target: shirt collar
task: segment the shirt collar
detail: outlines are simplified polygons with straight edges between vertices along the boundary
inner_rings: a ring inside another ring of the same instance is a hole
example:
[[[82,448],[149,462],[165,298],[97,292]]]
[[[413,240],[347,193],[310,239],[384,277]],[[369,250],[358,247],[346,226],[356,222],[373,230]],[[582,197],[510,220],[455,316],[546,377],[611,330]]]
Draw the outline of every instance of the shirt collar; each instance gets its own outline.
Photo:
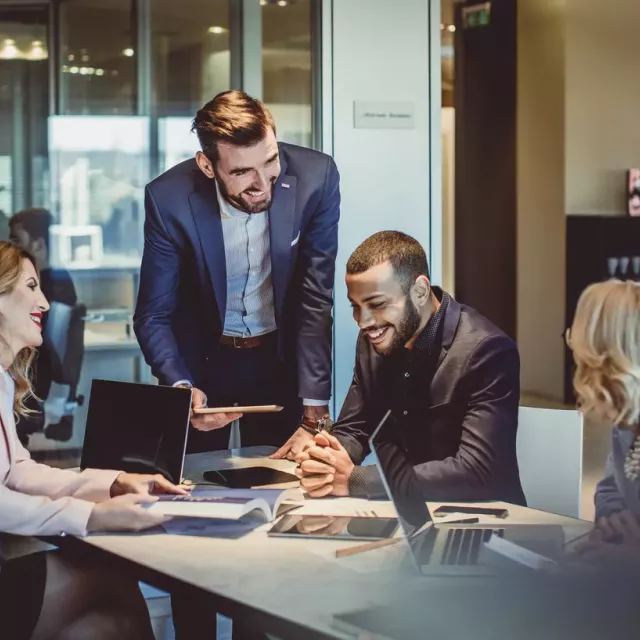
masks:
[[[232,205],[225,199],[221,193],[218,181],[214,179],[219,207],[220,211],[221,219],[243,218],[248,216],[250,214],[239,210]]]
[[[438,330],[444,319],[449,303],[450,297],[448,293],[434,288],[433,291],[436,297],[441,293],[440,305],[436,313],[432,316],[427,325],[420,334],[417,339],[414,347],[416,351],[421,352],[430,353],[435,346]]]

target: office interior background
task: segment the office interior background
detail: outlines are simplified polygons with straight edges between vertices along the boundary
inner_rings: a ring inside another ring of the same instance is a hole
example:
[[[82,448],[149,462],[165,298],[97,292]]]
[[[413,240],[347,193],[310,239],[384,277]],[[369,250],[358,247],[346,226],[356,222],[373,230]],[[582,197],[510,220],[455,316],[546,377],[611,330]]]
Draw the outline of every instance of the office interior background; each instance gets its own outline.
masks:
[[[86,306],[83,363],[77,392],[86,401],[74,408],[72,438],[60,441],[36,434],[29,445],[35,454],[70,463],[81,447],[91,379],[153,382],[131,329],[143,240],[145,183],[198,150],[189,124],[198,108],[220,91],[236,87],[264,100],[275,116],[280,140],[320,149],[334,155],[341,173],[343,201],[335,301],[334,413],[338,411],[351,377],[356,333],[342,278],[346,258],[361,240],[379,229],[397,228],[413,235],[428,249],[433,279],[462,301],[479,309],[517,340],[522,360],[523,405],[570,407],[570,358],[562,339],[580,290],[591,281],[608,276],[607,258],[640,255],[625,206],[626,169],[640,166],[640,130],[636,125],[640,94],[633,69],[640,50],[635,27],[640,18],[637,0],[254,0],[68,0],[41,2],[0,1],[0,239],[8,237],[8,217],[26,207],[48,207],[56,218],[51,237],[52,262],[70,269],[80,302]],[[593,485],[601,475],[609,432],[587,424],[584,454],[585,518],[592,514]],[[409,125],[402,128],[372,128],[353,119],[358,108],[393,104],[407,112]]]

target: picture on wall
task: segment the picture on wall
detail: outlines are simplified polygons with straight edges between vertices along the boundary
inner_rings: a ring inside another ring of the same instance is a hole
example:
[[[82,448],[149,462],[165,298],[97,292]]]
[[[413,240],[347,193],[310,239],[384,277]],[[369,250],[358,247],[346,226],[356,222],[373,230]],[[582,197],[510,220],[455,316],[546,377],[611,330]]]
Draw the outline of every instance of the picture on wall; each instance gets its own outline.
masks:
[[[632,216],[640,216],[640,168],[636,168],[628,170],[627,195],[627,199],[628,207],[627,205],[628,214]]]

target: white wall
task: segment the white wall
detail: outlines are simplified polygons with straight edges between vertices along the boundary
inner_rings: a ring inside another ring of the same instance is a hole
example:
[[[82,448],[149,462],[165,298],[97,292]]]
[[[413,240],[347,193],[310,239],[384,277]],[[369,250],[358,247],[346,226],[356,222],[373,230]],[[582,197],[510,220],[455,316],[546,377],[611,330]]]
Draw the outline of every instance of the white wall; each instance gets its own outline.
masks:
[[[352,377],[357,330],[347,298],[344,277],[346,261],[358,244],[377,230],[394,229],[409,233],[429,249],[430,209],[430,113],[429,102],[430,65],[429,0],[339,0],[334,2],[325,1],[323,71],[325,78],[325,99],[332,94],[331,109],[325,107],[324,138],[328,140],[328,128],[332,128],[333,153],[341,175],[342,204],[335,295],[334,401],[336,409],[340,409]],[[406,130],[354,129],[354,101],[411,102],[415,107],[415,128]],[[439,56],[436,60],[435,73],[440,73]],[[327,74],[332,75],[332,87],[326,80]],[[439,110],[440,92],[435,98]],[[328,32],[332,37],[332,43],[326,41]],[[331,44],[332,56],[326,54]]]
[[[638,125],[640,104],[640,85],[638,78],[640,4],[639,0],[566,0],[567,7],[566,90],[566,214],[626,214],[625,189],[626,169],[640,166],[640,129]]]

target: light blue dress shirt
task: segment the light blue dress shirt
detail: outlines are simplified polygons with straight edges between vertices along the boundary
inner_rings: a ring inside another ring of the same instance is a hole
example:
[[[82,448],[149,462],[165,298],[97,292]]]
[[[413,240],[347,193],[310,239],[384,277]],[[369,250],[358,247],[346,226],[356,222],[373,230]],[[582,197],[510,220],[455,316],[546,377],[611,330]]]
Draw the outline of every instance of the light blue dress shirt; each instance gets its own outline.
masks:
[[[238,210],[223,198],[216,180],[216,189],[222,222],[227,278],[227,302],[224,325],[224,334],[230,336],[259,336],[275,331],[277,327],[275,317],[269,230],[269,212],[250,214]]]

